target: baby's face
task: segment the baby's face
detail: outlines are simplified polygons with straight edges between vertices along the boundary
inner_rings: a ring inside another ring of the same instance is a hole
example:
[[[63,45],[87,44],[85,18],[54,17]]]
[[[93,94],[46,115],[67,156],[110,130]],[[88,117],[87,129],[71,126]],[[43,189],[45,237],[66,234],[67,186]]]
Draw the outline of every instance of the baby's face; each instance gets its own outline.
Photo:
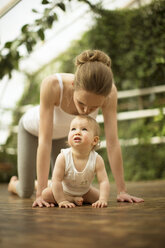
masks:
[[[68,137],[68,142],[70,146],[75,147],[82,147],[91,150],[94,145],[94,140],[95,136],[94,134],[93,125],[87,120],[82,118],[76,117],[71,123],[70,129]]]

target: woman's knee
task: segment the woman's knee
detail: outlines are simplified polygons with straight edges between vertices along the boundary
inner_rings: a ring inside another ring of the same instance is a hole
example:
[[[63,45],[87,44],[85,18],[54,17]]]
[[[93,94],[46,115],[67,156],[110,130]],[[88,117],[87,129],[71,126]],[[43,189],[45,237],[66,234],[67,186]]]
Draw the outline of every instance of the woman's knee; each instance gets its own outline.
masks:
[[[19,180],[16,186],[16,191],[19,197],[24,198],[29,198],[33,195],[34,191],[34,185],[31,185],[31,188],[29,185],[25,187],[25,185],[22,185]]]
[[[22,198],[29,198],[33,195],[33,191],[26,191],[22,190],[18,192],[19,196]]]

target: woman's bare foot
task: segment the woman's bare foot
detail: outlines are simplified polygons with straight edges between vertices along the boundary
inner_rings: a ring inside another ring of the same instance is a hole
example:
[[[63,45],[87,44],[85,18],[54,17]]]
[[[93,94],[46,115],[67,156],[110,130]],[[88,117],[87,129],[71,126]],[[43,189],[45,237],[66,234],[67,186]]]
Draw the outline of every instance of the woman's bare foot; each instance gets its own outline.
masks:
[[[16,183],[18,180],[17,176],[12,176],[8,185],[8,190],[10,193],[17,194],[16,189]]]
[[[79,206],[82,206],[83,202],[83,198],[81,197],[74,197],[74,203]]]

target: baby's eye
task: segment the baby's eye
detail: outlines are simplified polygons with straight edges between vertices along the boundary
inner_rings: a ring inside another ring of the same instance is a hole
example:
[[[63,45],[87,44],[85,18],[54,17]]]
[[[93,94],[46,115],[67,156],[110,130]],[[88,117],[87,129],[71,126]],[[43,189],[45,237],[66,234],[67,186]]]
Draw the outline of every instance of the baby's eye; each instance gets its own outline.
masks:
[[[77,128],[72,128],[71,131],[75,131],[76,129]]]
[[[82,128],[83,131],[87,131],[87,128]]]

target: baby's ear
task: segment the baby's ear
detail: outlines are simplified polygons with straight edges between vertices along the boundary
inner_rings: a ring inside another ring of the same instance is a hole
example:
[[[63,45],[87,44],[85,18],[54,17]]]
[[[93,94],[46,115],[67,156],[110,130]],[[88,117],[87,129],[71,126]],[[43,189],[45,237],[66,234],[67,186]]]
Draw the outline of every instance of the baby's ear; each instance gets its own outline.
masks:
[[[99,140],[99,136],[94,136],[93,145],[94,146],[98,144]]]

